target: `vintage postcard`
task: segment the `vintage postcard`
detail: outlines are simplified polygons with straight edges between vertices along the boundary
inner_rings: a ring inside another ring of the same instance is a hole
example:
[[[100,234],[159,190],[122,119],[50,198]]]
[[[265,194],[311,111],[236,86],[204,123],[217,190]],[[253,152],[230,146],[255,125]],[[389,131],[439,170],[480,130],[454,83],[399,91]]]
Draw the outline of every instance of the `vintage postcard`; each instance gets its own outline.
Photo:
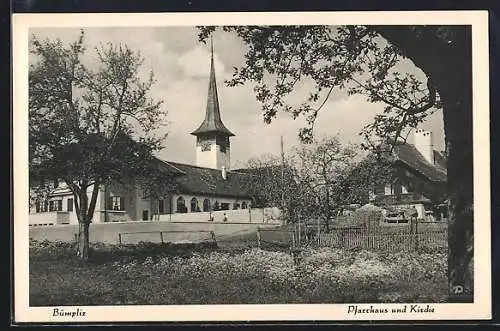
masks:
[[[14,322],[75,323],[82,322],[257,321],[478,320],[491,319],[488,18],[486,11],[413,12],[158,13],[154,14],[13,14],[14,226]]]

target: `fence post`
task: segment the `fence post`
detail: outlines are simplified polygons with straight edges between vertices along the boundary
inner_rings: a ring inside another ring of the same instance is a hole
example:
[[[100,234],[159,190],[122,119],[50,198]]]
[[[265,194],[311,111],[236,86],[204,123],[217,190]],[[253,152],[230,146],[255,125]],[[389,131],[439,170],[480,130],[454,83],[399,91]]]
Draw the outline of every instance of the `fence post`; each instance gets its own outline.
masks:
[[[261,239],[260,228],[258,225],[257,230],[257,245],[260,250],[261,247]]]
[[[320,224],[320,220],[318,217],[317,222],[317,230],[318,242],[318,246],[322,245],[321,244],[321,231]]]
[[[119,245],[123,244],[122,243],[121,233],[118,233]]]
[[[164,244],[163,232],[161,230],[160,233],[161,243]]]
[[[215,233],[214,231],[210,231],[212,240],[213,240],[214,244],[216,244],[216,240]]]
[[[301,222],[299,218],[298,227],[298,234],[297,243],[298,245],[296,246],[300,247],[301,245]]]
[[[418,219],[419,218],[415,217],[415,251],[418,251],[419,247],[419,242],[418,225]]]

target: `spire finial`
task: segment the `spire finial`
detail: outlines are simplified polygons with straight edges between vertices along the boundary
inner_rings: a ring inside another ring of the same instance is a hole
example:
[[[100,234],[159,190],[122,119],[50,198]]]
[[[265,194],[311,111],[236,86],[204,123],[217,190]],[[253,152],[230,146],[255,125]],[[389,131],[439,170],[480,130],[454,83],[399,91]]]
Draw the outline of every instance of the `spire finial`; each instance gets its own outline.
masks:
[[[213,61],[214,56],[213,45],[213,36],[211,33],[210,38],[211,54],[211,60]]]

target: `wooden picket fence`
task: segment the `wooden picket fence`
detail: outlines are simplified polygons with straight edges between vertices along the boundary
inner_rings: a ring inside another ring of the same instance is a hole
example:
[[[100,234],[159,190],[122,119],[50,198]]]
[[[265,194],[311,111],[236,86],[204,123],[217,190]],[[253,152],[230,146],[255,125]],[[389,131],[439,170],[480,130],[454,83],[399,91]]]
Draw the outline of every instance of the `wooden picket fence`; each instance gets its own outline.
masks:
[[[448,244],[447,235],[447,231],[443,230],[435,231],[436,230],[417,232],[406,232],[402,231],[389,233],[373,231],[369,231],[365,228],[340,228],[338,229],[333,229],[328,233],[321,233],[316,241],[319,246],[323,247],[327,246],[332,247],[350,249],[358,248],[370,250],[393,251],[414,251],[423,248],[446,248]]]
[[[306,246],[311,247],[331,247],[347,249],[362,249],[393,252],[404,251],[416,251],[420,249],[440,249],[448,247],[447,225],[443,223],[432,224],[428,223],[413,223],[393,227],[373,226],[339,227],[330,228],[328,232],[324,232],[316,227],[297,224],[286,228],[257,229],[257,246],[264,249],[279,250],[300,249]]]

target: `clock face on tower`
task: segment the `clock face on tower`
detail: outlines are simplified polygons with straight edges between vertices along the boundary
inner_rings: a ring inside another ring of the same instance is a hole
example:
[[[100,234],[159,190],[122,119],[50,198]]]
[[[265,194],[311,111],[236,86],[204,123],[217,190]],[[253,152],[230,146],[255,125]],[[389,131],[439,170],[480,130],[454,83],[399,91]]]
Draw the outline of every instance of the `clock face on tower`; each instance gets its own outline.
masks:
[[[209,140],[203,140],[205,141],[201,141],[201,150],[204,151],[210,151],[211,149],[211,144]]]

